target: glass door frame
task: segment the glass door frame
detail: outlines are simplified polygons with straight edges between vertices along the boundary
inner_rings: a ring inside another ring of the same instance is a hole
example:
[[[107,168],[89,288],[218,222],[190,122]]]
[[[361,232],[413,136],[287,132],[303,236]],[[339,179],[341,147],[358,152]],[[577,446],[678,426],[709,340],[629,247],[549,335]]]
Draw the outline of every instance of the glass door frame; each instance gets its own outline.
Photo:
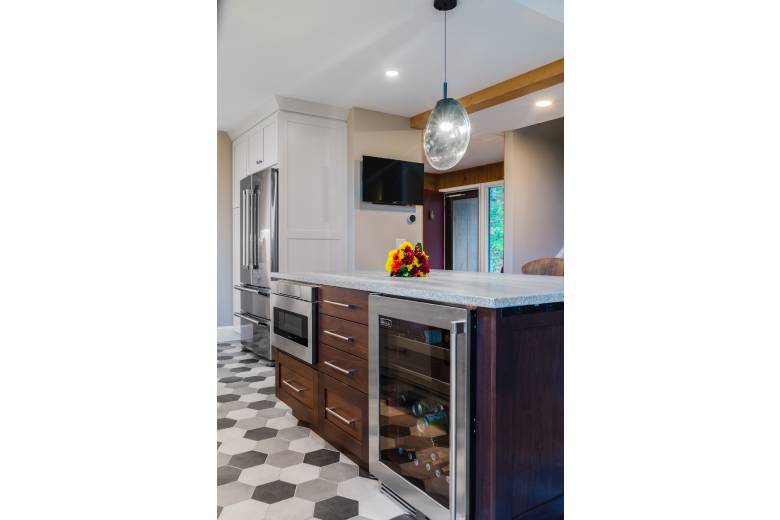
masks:
[[[447,200],[446,195],[477,190],[479,203],[478,214],[478,242],[479,246],[478,265],[479,272],[488,272],[489,264],[489,252],[488,248],[489,234],[489,189],[495,186],[506,185],[504,180],[494,181],[439,189],[439,192],[445,197],[444,242],[445,270],[447,266],[446,260],[451,253],[447,248]],[[504,273],[506,269],[506,186],[505,188],[504,194],[505,214],[505,226],[504,255],[505,259],[504,266]]]
[[[369,299],[369,411],[369,469],[381,482],[410,505],[432,520],[465,520],[469,514],[470,476],[471,471],[470,456],[471,434],[470,430],[471,400],[469,361],[471,340],[470,336],[472,316],[469,309],[370,294]],[[431,497],[401,476],[380,460],[379,373],[379,316],[387,317],[450,330],[450,477],[449,509],[445,508]]]
[[[483,219],[481,213],[482,200],[480,190],[472,188],[473,189],[455,190],[444,193],[444,247],[445,257],[444,270],[452,270],[453,260],[453,222],[452,206],[453,200],[459,200],[471,198],[475,198],[478,200],[477,219],[477,238],[478,246],[481,250],[482,238],[482,227]],[[477,267],[478,271],[482,271],[482,261],[481,254],[478,254]]]

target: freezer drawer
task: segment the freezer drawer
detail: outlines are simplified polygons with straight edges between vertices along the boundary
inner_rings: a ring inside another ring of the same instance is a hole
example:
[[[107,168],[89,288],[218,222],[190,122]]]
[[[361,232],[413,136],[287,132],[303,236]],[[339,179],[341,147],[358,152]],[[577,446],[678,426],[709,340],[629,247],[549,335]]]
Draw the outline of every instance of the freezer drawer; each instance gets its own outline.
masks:
[[[246,285],[234,285],[234,290],[238,291],[240,295],[240,311],[269,321],[271,317],[270,310],[270,293],[269,289]]]
[[[235,312],[234,315],[240,319],[240,342],[244,348],[253,352],[260,357],[268,361],[272,361],[272,355],[270,345],[270,320],[263,319],[244,312]]]

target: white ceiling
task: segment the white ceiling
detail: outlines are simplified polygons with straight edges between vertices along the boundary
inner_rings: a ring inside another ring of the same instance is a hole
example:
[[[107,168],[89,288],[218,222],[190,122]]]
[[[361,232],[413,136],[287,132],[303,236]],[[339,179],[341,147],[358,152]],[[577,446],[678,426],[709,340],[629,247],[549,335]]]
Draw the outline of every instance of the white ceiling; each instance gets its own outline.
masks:
[[[440,97],[443,78],[443,15],[434,9],[431,0],[219,0],[218,19],[218,129],[229,130],[262,105],[270,96],[280,95],[347,108],[359,107],[405,116],[410,116],[431,108]],[[456,98],[563,57],[563,0],[460,0],[458,7],[448,13],[448,73],[449,95]],[[478,129],[472,138],[475,154],[482,153],[479,118],[486,111],[475,113],[472,122]],[[485,138],[484,153],[496,154],[495,138]],[[386,78],[384,71],[391,68],[399,71],[398,78]]]
[[[503,161],[504,157],[504,132],[528,126],[563,117],[564,113],[564,84],[559,84],[523,97],[486,109],[470,114],[472,133],[468,149],[462,160],[453,168],[447,171],[456,171],[476,166]],[[535,103],[540,100],[549,100],[554,103],[548,107],[536,107]],[[442,173],[430,167],[426,160],[425,171],[432,173]]]

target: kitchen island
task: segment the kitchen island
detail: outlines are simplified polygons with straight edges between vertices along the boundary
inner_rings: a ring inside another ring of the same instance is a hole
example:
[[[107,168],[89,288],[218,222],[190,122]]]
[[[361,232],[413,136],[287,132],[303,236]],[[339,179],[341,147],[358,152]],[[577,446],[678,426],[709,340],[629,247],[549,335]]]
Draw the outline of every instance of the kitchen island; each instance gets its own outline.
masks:
[[[277,396],[293,408],[293,413],[378,476],[381,481],[431,519],[449,518],[447,507],[456,509],[455,518],[543,520],[563,517],[563,277],[457,272],[433,270],[428,278],[392,278],[380,271],[341,273],[273,273],[273,279],[319,286],[316,357],[310,365],[277,350]]]

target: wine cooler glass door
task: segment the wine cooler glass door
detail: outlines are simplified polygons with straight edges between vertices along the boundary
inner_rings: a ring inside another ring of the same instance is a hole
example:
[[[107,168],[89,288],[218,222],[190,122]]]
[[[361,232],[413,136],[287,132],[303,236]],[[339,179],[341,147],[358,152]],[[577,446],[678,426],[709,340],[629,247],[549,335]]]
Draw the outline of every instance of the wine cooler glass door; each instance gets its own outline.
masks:
[[[372,472],[382,481],[411,505],[433,520],[466,518],[468,469],[466,461],[468,442],[468,379],[466,370],[468,310],[371,295],[370,302],[371,368],[369,372],[370,386],[370,463]]]

